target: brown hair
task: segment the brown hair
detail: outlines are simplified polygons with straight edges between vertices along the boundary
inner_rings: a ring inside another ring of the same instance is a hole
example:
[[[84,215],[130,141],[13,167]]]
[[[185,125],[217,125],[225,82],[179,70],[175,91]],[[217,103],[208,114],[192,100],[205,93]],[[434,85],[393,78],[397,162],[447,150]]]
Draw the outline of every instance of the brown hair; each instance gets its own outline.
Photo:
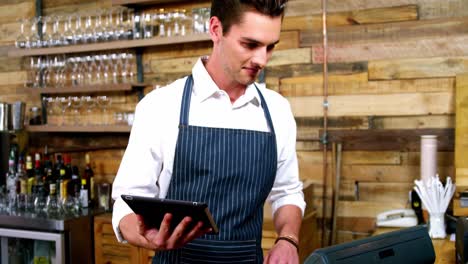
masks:
[[[216,16],[221,21],[223,28],[223,34],[226,34],[230,29],[233,24],[240,23],[242,18],[243,13],[249,10],[256,10],[262,14],[267,15],[272,17],[283,16],[287,0],[211,0],[211,16]]]

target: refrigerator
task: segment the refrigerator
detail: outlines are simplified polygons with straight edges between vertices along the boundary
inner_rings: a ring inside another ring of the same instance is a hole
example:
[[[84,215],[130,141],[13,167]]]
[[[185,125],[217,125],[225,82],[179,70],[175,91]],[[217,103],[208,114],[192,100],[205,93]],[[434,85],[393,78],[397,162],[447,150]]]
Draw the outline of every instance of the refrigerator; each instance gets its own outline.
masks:
[[[43,249],[47,245],[49,254],[50,263],[55,263],[59,264],[64,263],[76,264],[80,263],[94,263],[94,254],[93,219],[93,215],[90,210],[83,210],[79,215],[69,216],[60,216],[59,219],[53,219],[31,213],[15,213],[13,214],[4,212],[0,213],[0,263],[33,263],[34,255],[34,250]]]

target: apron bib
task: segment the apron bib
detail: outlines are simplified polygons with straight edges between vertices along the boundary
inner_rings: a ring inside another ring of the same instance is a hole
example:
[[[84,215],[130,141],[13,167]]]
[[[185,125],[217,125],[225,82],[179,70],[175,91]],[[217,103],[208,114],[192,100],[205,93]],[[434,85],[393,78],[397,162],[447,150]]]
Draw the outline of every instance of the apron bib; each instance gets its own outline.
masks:
[[[270,114],[262,94],[257,87],[266,119],[271,132],[267,132],[239,129],[217,128],[194,126],[188,126],[190,105],[193,83],[193,79],[191,75],[187,78],[182,99],[178,139],[176,145],[172,179],[168,191],[166,199],[206,202],[219,228],[219,235],[212,235],[208,234],[196,239],[180,249],[158,252],[153,259],[153,263],[263,263],[263,252],[261,246],[263,215],[263,205],[272,187],[276,175],[277,159],[276,139]]]

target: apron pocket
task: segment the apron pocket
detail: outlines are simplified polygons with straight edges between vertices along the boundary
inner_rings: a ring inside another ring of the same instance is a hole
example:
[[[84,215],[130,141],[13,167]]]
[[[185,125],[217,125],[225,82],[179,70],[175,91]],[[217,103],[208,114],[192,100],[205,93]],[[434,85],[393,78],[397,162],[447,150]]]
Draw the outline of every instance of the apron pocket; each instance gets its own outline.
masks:
[[[197,239],[186,245],[181,251],[180,260],[180,264],[217,263],[257,263],[257,245],[256,240],[240,241],[227,241],[205,240]]]

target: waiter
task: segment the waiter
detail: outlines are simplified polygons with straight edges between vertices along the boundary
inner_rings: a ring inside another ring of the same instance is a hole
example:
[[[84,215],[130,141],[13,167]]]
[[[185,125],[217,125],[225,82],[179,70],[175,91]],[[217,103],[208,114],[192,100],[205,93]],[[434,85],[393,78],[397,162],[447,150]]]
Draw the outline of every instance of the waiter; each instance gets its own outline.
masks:
[[[282,96],[254,82],[271,57],[274,47],[279,41],[282,20],[287,0],[212,0],[209,32],[214,45],[210,56],[200,58],[193,67],[191,75],[150,93],[138,103],[129,142],[113,186],[114,209],[113,214],[113,224],[118,240],[157,251],[152,263],[262,263],[264,259],[261,246],[263,214],[263,205],[266,200],[272,204],[274,225],[279,237],[265,259],[265,263],[298,263],[298,240],[301,220],[305,206],[295,150],[296,126],[289,104]],[[188,227],[191,221],[190,216],[181,221],[174,230],[169,230],[172,215],[166,214],[159,228],[147,229],[140,216],[136,215],[120,198],[121,193],[207,203],[219,228],[219,235],[213,235],[199,223],[192,228]]]

